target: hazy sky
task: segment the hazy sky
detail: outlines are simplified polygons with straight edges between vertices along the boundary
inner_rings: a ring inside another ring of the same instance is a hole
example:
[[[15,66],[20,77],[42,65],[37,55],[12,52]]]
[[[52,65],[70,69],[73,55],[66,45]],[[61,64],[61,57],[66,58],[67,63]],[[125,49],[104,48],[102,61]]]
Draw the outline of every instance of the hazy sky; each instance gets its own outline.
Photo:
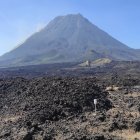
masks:
[[[51,20],[55,17],[59,15],[64,15],[73,13],[80,13],[87,18],[93,23],[110,34],[111,35],[129,46],[135,48],[140,48],[140,0],[0,0],[0,55],[12,49],[22,42],[33,33],[39,30],[47,24]]]

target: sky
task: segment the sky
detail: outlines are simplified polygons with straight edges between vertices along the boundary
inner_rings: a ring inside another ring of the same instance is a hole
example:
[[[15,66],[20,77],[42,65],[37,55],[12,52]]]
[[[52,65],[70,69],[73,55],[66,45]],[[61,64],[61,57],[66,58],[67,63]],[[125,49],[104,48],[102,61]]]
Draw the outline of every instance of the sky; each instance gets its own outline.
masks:
[[[0,0],[0,55],[1,55],[9,51],[18,46],[26,40],[29,36],[38,31],[47,25],[51,20],[57,16],[71,14],[75,14],[79,13],[90,20],[94,24],[108,33],[115,38],[132,48],[140,49],[140,0]]]

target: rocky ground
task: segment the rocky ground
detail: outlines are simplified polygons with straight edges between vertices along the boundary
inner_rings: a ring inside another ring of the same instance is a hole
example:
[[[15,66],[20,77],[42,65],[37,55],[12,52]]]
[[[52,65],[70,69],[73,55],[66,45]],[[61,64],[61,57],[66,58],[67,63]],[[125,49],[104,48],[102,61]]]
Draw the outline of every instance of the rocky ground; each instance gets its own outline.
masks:
[[[86,125],[86,117],[85,115],[89,113],[94,111],[94,105],[93,101],[95,98],[98,99],[98,108],[104,112],[112,107],[111,101],[107,98],[108,93],[95,84],[95,78],[41,78],[33,79],[29,80],[21,78],[16,78],[14,79],[0,80],[0,105],[1,123],[0,130],[1,134],[0,138],[3,139],[9,138],[14,139],[27,139],[27,137],[39,139],[48,139],[48,137],[59,139],[68,139],[82,137],[81,134],[82,133],[84,138],[86,134],[85,126],[80,128],[80,125]]]
[[[28,77],[24,78],[15,76],[1,77],[0,82],[0,140],[139,140],[140,138],[140,89],[139,70],[134,68],[138,66],[135,64],[126,72],[126,68],[120,69],[121,64],[108,72],[108,68],[104,68],[106,74],[101,70],[93,74],[91,68],[88,75],[84,76],[80,74],[77,76],[69,76],[69,70],[67,76],[52,77],[54,76],[43,76]],[[95,113],[94,99],[97,99],[97,113]],[[88,72],[86,67],[85,73]]]
[[[45,77],[43,78],[28,79],[20,78],[16,78],[4,80],[0,79],[0,124],[0,139],[5,140],[63,140],[86,140],[90,139],[101,140],[111,140],[130,139],[139,138],[140,134],[140,114],[139,116],[140,107],[139,100],[140,86],[134,86],[128,89],[128,87],[111,87],[99,86],[96,78],[92,77],[86,78],[54,78]],[[94,99],[98,99],[97,110],[97,114],[95,114],[94,109]]]

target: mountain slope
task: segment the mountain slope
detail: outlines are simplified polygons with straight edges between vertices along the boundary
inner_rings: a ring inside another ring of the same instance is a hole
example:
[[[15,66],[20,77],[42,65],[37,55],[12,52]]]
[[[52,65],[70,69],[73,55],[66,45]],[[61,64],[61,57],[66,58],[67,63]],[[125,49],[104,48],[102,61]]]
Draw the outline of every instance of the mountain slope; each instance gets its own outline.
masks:
[[[0,66],[9,66],[41,64],[46,63],[69,62],[83,61],[88,59],[90,60],[94,60],[98,58],[103,58],[105,57],[113,59],[122,60],[140,60],[140,56],[138,52],[136,50],[132,49],[120,42],[115,39],[94,25],[85,18],[79,14],[75,15],[73,15],[61,16],[57,17],[53,20],[43,29],[41,31],[34,34],[29,38],[21,45],[15,49],[6,54],[1,57],[0,58]]]

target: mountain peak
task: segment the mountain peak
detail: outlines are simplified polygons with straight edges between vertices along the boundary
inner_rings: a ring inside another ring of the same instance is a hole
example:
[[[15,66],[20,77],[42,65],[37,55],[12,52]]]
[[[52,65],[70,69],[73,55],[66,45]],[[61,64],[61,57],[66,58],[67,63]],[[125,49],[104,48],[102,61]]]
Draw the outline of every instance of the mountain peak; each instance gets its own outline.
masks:
[[[70,20],[68,21],[72,20],[70,21],[74,20],[83,19],[85,20],[86,18],[82,15],[79,13],[77,14],[69,14],[62,16],[58,16],[54,18],[55,19],[50,22],[51,23],[57,21],[57,22],[61,20],[61,21],[66,20]]]
[[[84,18],[84,16],[82,14],[78,13],[76,14],[69,14],[64,16],[68,17],[70,16],[73,17],[77,17]]]
[[[52,22],[60,20],[73,20],[71,19],[75,20],[74,19],[76,20],[81,19],[86,20],[84,19],[88,20],[81,14],[79,13],[77,14],[69,14],[62,16],[58,16],[54,18],[55,19],[50,22]]]
[[[57,16],[60,17],[80,17],[84,18],[84,16],[82,14],[78,13],[76,14],[69,14],[62,16]]]

